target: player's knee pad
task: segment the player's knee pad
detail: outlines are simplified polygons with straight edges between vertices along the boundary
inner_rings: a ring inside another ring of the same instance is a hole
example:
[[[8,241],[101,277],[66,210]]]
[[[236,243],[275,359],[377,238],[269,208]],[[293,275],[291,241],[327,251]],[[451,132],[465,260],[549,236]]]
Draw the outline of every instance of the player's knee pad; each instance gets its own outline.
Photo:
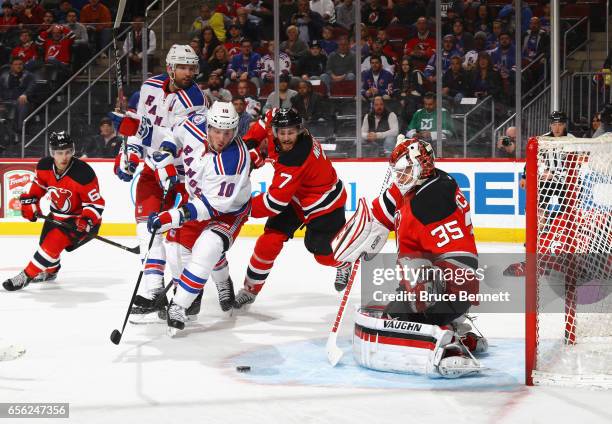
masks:
[[[193,247],[188,267],[194,267],[193,271],[206,278],[209,276],[213,268],[219,261],[225,250],[225,240],[217,232],[206,229],[200,234]]]
[[[287,235],[279,231],[266,229],[262,235],[258,238],[253,252],[259,257],[268,260],[274,260],[282,250],[284,244],[288,239]]]

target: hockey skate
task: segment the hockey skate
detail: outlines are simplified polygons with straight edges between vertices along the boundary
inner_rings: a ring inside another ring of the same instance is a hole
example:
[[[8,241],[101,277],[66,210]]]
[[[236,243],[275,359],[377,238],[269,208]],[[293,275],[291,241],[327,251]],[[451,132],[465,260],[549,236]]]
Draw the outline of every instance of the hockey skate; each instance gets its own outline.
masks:
[[[251,305],[255,300],[257,295],[252,293],[245,289],[241,289],[236,296],[235,300],[233,304],[233,309],[240,310],[245,312],[249,310]]]
[[[61,267],[59,265],[55,272],[48,272],[44,271],[42,272],[32,279],[31,283],[52,282],[56,280],[57,278],[58,273]]]
[[[141,324],[162,323],[165,318],[159,315],[157,312],[164,311],[168,303],[164,288],[157,288],[152,293],[152,298],[150,299],[140,295],[137,295],[131,308],[129,322],[133,324]]]
[[[10,291],[14,291],[22,289],[28,285],[32,280],[31,278],[26,275],[24,271],[21,271],[17,276],[8,279],[2,284],[5,290]]]
[[[217,288],[219,299],[219,303],[222,311],[231,314],[232,310],[235,300],[235,295],[233,285],[233,283],[230,276],[227,281],[219,282],[215,282]]]
[[[480,364],[469,352],[466,347],[459,343],[452,343],[444,347],[444,349],[442,358],[437,366],[437,371],[442,377],[451,379],[479,373],[485,369]]]
[[[183,330],[185,326],[187,319],[186,309],[179,305],[171,301],[168,307],[167,325],[168,325],[167,333],[170,337],[174,337],[177,334],[178,330]]]
[[[201,308],[201,303],[203,295],[203,291],[202,289],[194,300],[190,307],[186,309],[187,320],[190,321],[196,321]]]
[[[336,291],[341,292],[345,289],[348,283],[352,268],[353,267],[349,266],[345,268],[338,268],[336,271],[336,276],[334,284]]]

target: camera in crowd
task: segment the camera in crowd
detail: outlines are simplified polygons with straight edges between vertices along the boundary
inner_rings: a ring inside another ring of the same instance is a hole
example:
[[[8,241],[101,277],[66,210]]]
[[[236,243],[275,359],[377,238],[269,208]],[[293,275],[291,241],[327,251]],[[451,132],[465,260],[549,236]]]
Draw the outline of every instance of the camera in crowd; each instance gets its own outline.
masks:
[[[507,136],[503,136],[502,138],[501,136],[501,144],[504,146],[511,146],[514,142],[514,141],[511,137]]]

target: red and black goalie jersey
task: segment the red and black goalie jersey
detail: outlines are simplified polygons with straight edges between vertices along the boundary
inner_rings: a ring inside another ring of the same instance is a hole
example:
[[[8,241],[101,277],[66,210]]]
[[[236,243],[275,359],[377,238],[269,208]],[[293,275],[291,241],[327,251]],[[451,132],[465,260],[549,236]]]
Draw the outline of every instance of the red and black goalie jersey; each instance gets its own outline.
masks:
[[[56,219],[65,220],[82,216],[90,219],[95,226],[101,222],[101,216],[105,206],[105,202],[99,191],[98,180],[92,168],[86,163],[77,158],[73,158],[67,168],[62,174],[58,174],[52,157],[44,157],[37,163],[36,176],[27,195],[40,199],[48,192],[50,201],[50,210]]]
[[[276,152],[274,142],[269,142],[269,158],[273,159],[274,173],[273,179],[268,191],[257,196],[253,199],[251,215],[256,218],[273,216],[282,212],[288,205],[292,205],[300,218],[306,223],[319,216],[324,215],[344,205],[347,196],[342,182],[339,178],[331,162],[325,155],[320,143],[313,138],[308,132],[299,135],[298,140],[292,150],[286,153]]]

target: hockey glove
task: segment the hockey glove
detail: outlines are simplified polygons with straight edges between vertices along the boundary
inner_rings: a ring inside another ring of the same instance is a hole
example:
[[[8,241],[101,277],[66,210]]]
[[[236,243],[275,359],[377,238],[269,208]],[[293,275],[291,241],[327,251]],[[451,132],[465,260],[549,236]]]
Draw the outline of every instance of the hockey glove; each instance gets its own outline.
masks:
[[[83,233],[89,233],[93,227],[94,225],[91,219],[82,215],[78,217],[77,217],[75,221],[75,226],[78,232]]]
[[[173,208],[169,210],[159,213],[153,213],[148,217],[147,228],[150,233],[163,233],[168,231],[171,229],[180,227],[184,223],[185,219],[181,208]]]
[[[21,213],[22,217],[32,222],[36,221],[38,217],[42,215],[41,210],[39,204],[39,199],[24,193],[19,198],[21,205]]]
[[[115,158],[114,169],[115,174],[122,180],[127,182],[131,181],[139,163],[139,155],[129,148],[128,147],[127,155],[122,149],[119,153]]]
[[[155,151],[151,157],[155,170],[155,176],[157,181],[161,188],[169,190],[173,188],[179,181],[177,170],[173,163],[174,158],[170,152],[162,151]]]

